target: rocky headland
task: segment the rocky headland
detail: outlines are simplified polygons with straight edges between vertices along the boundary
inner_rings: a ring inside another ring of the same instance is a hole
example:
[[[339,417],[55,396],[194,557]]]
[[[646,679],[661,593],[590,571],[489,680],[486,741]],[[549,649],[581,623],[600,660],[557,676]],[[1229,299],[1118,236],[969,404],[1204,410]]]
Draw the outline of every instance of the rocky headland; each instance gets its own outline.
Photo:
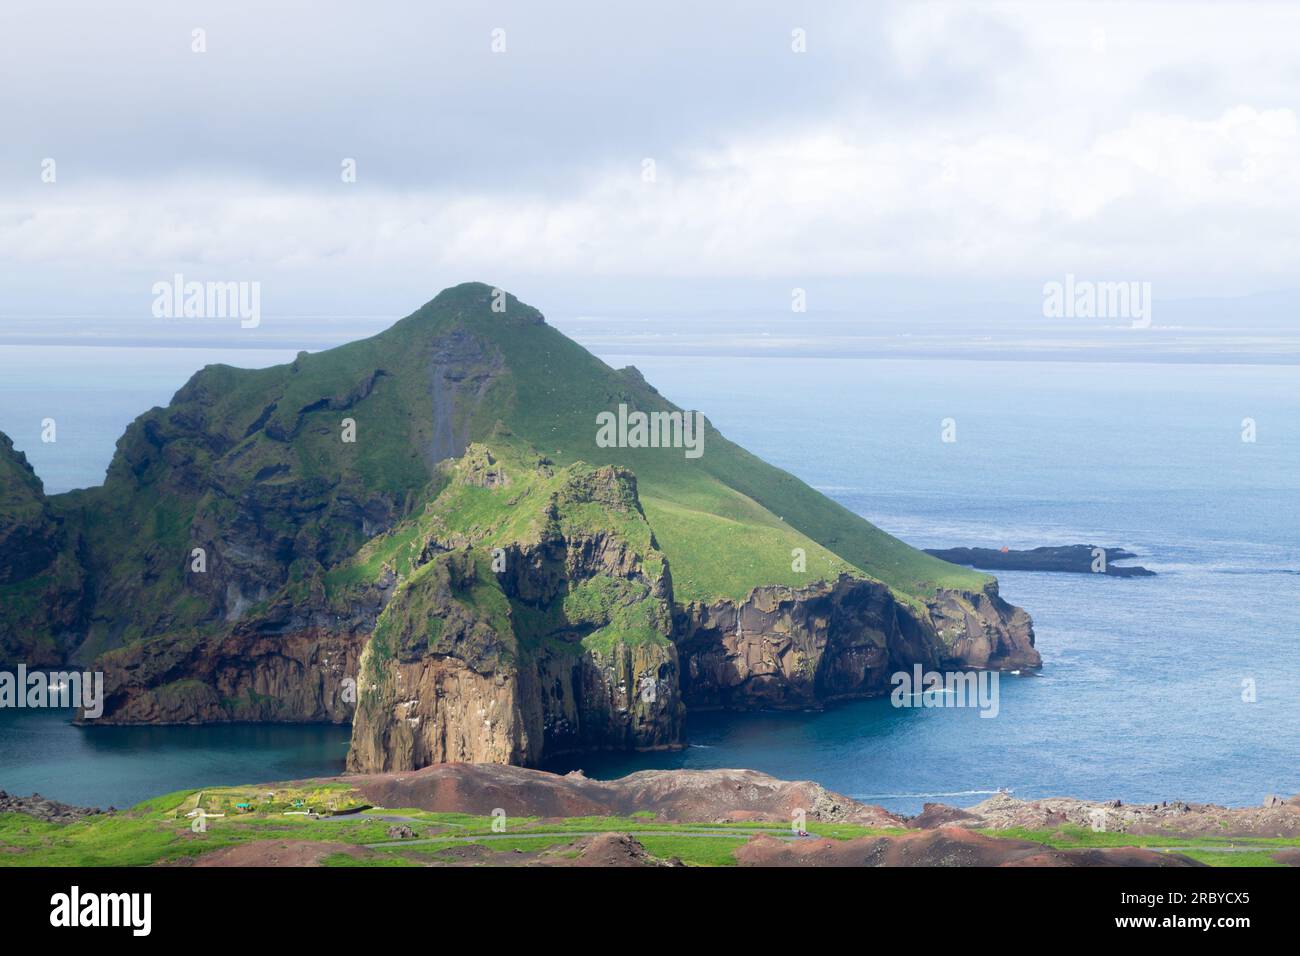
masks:
[[[25,797],[10,794],[0,789],[0,814],[11,813],[22,813],[44,822],[64,824],[75,822],[87,817],[116,812],[111,807],[106,810],[69,805],[42,796],[38,793]]]
[[[623,406],[669,421],[681,414],[633,369],[613,370],[546,324],[540,312],[484,284],[455,286],[378,336],[258,371],[214,365],[198,371],[165,408],[151,408],[126,428],[102,486],[51,496],[7,438],[0,445],[0,662],[92,667],[106,676],[103,723],[351,722],[350,770],[381,773],[458,760],[532,766],[563,753],[680,747],[688,709],[808,708],[889,692],[889,674],[906,669],[1020,669],[1040,666],[1029,615],[1001,599],[994,579],[916,551],[705,425],[698,459],[670,445],[607,447],[596,441],[598,415]]]
[[[1113,562],[1135,558],[1137,554],[1118,547],[1100,548],[1094,545],[1078,544],[1077,545],[1040,547],[1028,550],[959,547],[946,549],[926,549],[927,554],[958,565],[993,571],[1029,571],[1102,574],[1114,577],[1142,577],[1155,576],[1156,572],[1137,565],[1120,565]]]

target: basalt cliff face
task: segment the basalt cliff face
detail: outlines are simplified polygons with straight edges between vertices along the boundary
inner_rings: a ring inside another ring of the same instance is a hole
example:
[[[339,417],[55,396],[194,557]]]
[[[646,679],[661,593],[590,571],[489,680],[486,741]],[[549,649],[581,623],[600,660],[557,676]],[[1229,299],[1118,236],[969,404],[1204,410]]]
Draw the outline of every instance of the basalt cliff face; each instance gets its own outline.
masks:
[[[168,405],[142,414],[122,436],[104,486],[47,497],[22,455],[0,441],[0,657],[34,665],[79,662],[105,671],[105,722],[326,721],[353,723],[352,771],[407,770],[450,760],[534,765],[568,751],[680,747],[686,708],[808,707],[888,691],[889,674],[917,663],[936,668],[1038,666],[1029,616],[999,599],[993,579],[933,559],[892,538],[795,479],[744,452],[706,424],[702,456],[692,460],[676,447],[604,447],[595,441],[597,414],[615,408],[678,413],[635,369],[613,370],[546,325],[537,311],[482,284],[453,288],[379,336],[262,371],[210,366],[197,373]]]
[[[680,744],[684,712],[679,693],[677,653],[672,641],[670,591],[665,562],[641,511],[632,473],[614,467],[554,469],[544,462],[509,469],[482,446],[475,446],[450,470],[451,483],[429,509],[434,515],[472,490],[510,486],[511,525],[523,534],[502,536],[492,548],[475,548],[476,541],[437,522],[415,557],[411,571],[380,618],[361,661],[361,688],[348,767],[355,770],[407,770],[441,762],[476,761],[534,765],[545,756],[590,749],[654,749]]]
[[[815,707],[830,701],[864,697],[888,692],[890,675],[918,663],[929,669],[974,668],[1008,669],[1040,666],[1029,615],[999,599],[993,582],[982,592],[939,591],[929,606],[919,607],[900,601],[885,585],[844,574],[834,581],[799,587],[756,587],[743,602],[692,603],[679,611],[677,641],[686,663],[683,679],[684,695],[690,707],[730,709]]]
[[[81,537],[74,525],[70,528],[46,496],[41,483],[23,453],[16,451],[10,438],[0,432],[0,665],[25,663],[32,667],[53,666],[64,662],[67,646],[74,639],[84,617],[83,596],[85,585]]]

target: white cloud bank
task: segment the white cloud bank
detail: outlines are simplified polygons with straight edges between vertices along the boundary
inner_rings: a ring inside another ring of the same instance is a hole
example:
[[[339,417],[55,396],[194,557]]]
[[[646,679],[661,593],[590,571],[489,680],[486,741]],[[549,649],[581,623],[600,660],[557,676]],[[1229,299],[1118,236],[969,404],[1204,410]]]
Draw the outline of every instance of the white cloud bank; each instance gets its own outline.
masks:
[[[1187,268],[1285,275],[1296,267],[1300,198],[1300,131],[1294,111],[1236,107],[1209,121],[1164,114],[1137,116],[1075,151],[1007,132],[962,140],[934,133],[850,140],[834,130],[782,139],[740,141],[657,165],[657,182],[642,182],[639,164],[593,176],[578,194],[556,198],[439,191],[394,192],[341,184],[329,192],[217,181],[177,181],[154,185],[51,186],[41,198],[0,204],[0,256],[17,263],[74,265],[90,261],[130,268],[314,269],[387,264],[398,270],[424,265],[476,275],[507,264],[544,274],[662,276],[850,275],[855,274],[1002,276],[1038,271],[1126,269],[1162,273]]]
[[[311,184],[239,168],[199,168],[163,126],[153,140],[156,151],[177,147],[178,163],[167,174],[62,170],[57,184],[40,184],[35,171],[0,195],[0,251],[10,292],[0,306],[13,310],[88,273],[165,276],[174,271],[253,280],[268,272],[342,290],[351,271],[406,279],[433,272],[473,278],[524,273],[581,281],[598,276],[755,278],[875,275],[963,280],[1052,277],[1065,273],[1202,281],[1211,276],[1265,288],[1292,279],[1300,262],[1300,133],[1296,118],[1299,67],[1291,50],[1300,12],[1281,5],[1086,4],[966,5],[887,6],[874,21],[873,72],[854,66],[850,13],[840,32],[810,29],[808,57],[830,57],[829,76],[806,106],[765,123],[738,99],[735,118],[721,112],[710,132],[666,137],[672,116],[656,115],[644,150],[534,170],[529,146],[501,133],[518,162],[496,180],[471,175],[474,158],[466,145],[464,175],[396,185],[371,172],[380,164],[360,150],[358,184],[338,180],[339,156],[325,155]],[[717,69],[726,70],[728,35],[712,43]],[[656,159],[657,182],[641,181],[644,155]],[[455,130],[446,129],[446,150],[455,168]],[[795,54],[781,52],[788,70],[802,68]],[[538,141],[537,155],[555,155],[554,143]],[[768,12],[775,30],[794,16]],[[673,49],[663,49],[664,70],[673,70]],[[900,103],[879,95],[883,87],[899,91]],[[401,100],[392,89],[371,94]]]

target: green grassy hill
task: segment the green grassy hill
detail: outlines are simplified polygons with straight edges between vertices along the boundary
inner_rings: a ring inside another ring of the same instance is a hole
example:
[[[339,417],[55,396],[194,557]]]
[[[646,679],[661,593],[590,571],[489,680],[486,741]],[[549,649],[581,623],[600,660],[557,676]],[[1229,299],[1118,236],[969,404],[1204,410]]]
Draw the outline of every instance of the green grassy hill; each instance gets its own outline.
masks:
[[[228,601],[227,594],[196,592],[187,565],[190,548],[211,542],[216,554],[248,553],[240,581],[266,581],[261,590],[238,584],[239,600],[252,605],[290,581],[341,566],[378,531],[412,514],[438,492],[438,460],[460,455],[471,441],[492,443],[504,428],[521,452],[542,455],[559,467],[576,463],[622,465],[635,472],[646,516],[672,568],[678,601],[740,600],[756,585],[803,585],[848,571],[881,580],[911,604],[943,587],[978,591],[990,577],[937,560],[887,534],[791,475],[756,458],[707,425],[702,456],[691,460],[678,448],[598,448],[597,415],[623,404],[645,412],[678,410],[632,370],[614,370],[544,322],[536,310],[506,295],[504,312],[492,311],[493,288],[471,283],[453,287],[378,336],[315,354],[302,353],[292,364],[257,370],[207,366],[179,391],[170,406],[143,414],[123,435],[104,487],[52,498],[55,508],[80,520],[98,589],[86,652],[107,649],[149,634],[203,626]],[[257,538],[258,547],[222,545],[236,533]],[[807,572],[791,570],[795,547],[806,551]],[[355,442],[341,441],[344,418],[355,422]]]
[[[898,592],[918,599],[939,587],[979,590],[990,578],[935,559],[897,540],[786,472],[764,463],[707,426],[702,457],[688,460],[679,450],[655,448],[599,448],[596,443],[596,415],[622,404],[646,412],[678,409],[634,372],[614,370],[554,329],[541,323],[506,321],[485,309],[492,291],[486,285],[466,284],[449,290],[381,336],[399,340],[420,335],[431,325],[461,321],[499,349],[510,372],[489,414],[507,422],[513,431],[562,465],[576,460],[623,465],[636,472],[646,513],[674,570],[674,581],[680,599],[742,598],[753,586],[768,584],[800,585],[851,567],[886,583]],[[796,547],[806,548],[809,574],[792,573],[790,551]],[[508,296],[506,316],[517,310],[531,316],[535,311]]]
[[[760,584],[800,585],[853,569],[882,581],[907,598],[922,598],[938,587],[979,590],[990,578],[931,557],[897,540],[782,470],[759,460],[707,426],[702,457],[690,460],[678,449],[597,447],[597,415],[621,404],[645,412],[679,410],[632,370],[614,370],[541,320],[539,312],[507,295],[505,313],[491,312],[492,288],[474,282],[450,289],[373,339],[301,358],[275,414],[308,404],[332,383],[356,381],[373,368],[387,368],[392,378],[381,379],[368,401],[353,461],[346,461],[330,427],[302,430],[321,434],[320,447],[301,456],[304,473],[325,459],[330,469],[351,467],[369,482],[398,491],[426,480],[418,450],[438,443],[435,428],[423,389],[428,377],[404,365],[419,362],[428,341],[461,333],[475,338],[499,358],[497,373],[474,409],[460,409],[453,427],[465,439],[487,442],[497,422],[504,422],[515,437],[561,466],[578,462],[621,465],[635,471],[645,512],[672,567],[679,600],[739,599]],[[265,395],[250,401],[255,381],[286,377],[280,368],[246,375],[221,405],[235,409],[264,408]],[[808,573],[791,571],[793,548],[806,550]]]
[[[373,666],[391,630],[399,661],[384,664],[384,707],[398,706],[401,680],[424,680],[430,700],[441,699],[443,676],[411,658],[419,645],[430,662],[450,654],[476,674],[464,678],[520,721],[500,745],[536,757],[541,733],[565,746],[623,745],[619,714],[633,713],[637,746],[672,745],[680,735],[677,641],[688,641],[692,687],[711,687],[708,706],[802,706],[819,699],[878,693],[891,663],[970,661],[976,666],[1036,666],[1029,618],[993,597],[990,577],[940,561],[899,541],[787,473],[748,454],[705,422],[698,458],[682,447],[601,447],[599,416],[617,412],[685,414],[630,368],[616,371],[545,323],[539,311],[483,283],[453,287],[379,335],[261,370],[203,367],[162,407],[141,414],[119,440],[103,486],[46,498],[31,474],[12,495],[11,540],[39,540],[49,553],[0,584],[0,651],[20,656],[39,646],[50,660],[98,661],[107,674],[111,719],[161,721],[353,719],[339,688],[371,642]],[[749,646],[738,622],[755,589],[766,589],[754,606],[772,640]],[[513,548],[532,578],[485,572],[492,548]],[[518,688],[492,690],[478,659],[520,669]],[[403,722],[388,712],[372,729],[375,760],[396,746],[385,734]],[[623,696],[648,683],[669,688],[667,697],[633,704]],[[572,654],[591,668],[570,687]],[[0,568],[21,566],[0,542]],[[22,478],[22,463],[11,453],[0,462]],[[452,718],[440,711],[421,718],[441,725]],[[466,560],[438,556],[472,549]]]

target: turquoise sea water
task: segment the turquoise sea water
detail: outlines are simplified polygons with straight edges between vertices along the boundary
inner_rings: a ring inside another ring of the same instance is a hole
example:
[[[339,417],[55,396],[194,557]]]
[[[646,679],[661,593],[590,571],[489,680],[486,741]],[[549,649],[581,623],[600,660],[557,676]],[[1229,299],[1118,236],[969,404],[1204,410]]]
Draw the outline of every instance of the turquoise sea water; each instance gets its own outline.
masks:
[[[811,714],[693,715],[687,724],[691,747],[679,753],[585,758],[577,763],[592,775],[611,776],[646,767],[750,767],[788,778],[811,778],[842,792],[910,812],[928,800],[967,804],[1002,786],[1022,796],[1061,794],[1139,802],[1176,799],[1255,805],[1269,793],[1300,793],[1300,368],[1288,366],[791,358],[605,356],[612,365],[636,364],[664,394],[687,408],[700,408],[728,436],[917,546],[1094,544],[1126,546],[1159,576],[1143,579],[1021,573],[1000,574],[1002,594],[1033,614],[1044,664],[1041,676],[1002,679],[999,717],[982,720],[973,709],[895,709],[885,700],[862,701]],[[0,788],[86,803],[121,805],[176,788],[339,771],[347,744],[344,728],[73,728],[58,716],[0,713]],[[244,350],[217,355],[199,350],[0,347],[0,425],[30,457],[52,492],[99,481],[122,426],[146,407],[166,401],[195,368],[212,360],[259,366],[292,358],[289,352]],[[56,444],[40,443],[40,419],[49,415],[60,423]],[[957,442],[939,441],[944,418],[956,419]],[[1241,442],[1242,419],[1255,419],[1258,441]],[[1256,700],[1243,701],[1243,681],[1253,681]]]
[[[82,728],[71,726],[71,712],[55,710],[0,710],[0,789],[24,795],[34,792],[76,805],[127,807],[153,796],[191,787],[232,785],[297,779],[342,772],[350,737],[349,727],[330,725],[267,725],[241,724],[192,727],[112,727]]]

